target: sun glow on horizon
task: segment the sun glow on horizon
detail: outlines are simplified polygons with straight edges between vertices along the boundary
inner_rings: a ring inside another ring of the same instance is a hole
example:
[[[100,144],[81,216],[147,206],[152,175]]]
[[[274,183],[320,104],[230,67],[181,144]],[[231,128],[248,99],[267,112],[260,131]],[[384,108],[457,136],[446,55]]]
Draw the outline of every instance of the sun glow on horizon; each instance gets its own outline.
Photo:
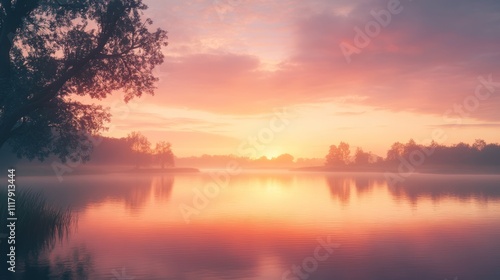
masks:
[[[387,26],[361,54],[354,54],[349,65],[338,46],[341,41],[353,42],[355,19],[373,20],[372,15],[359,7],[368,3],[329,1],[306,1],[295,7],[279,1],[271,3],[245,2],[226,11],[222,20],[211,5],[209,11],[202,7],[208,3],[177,3],[149,1],[151,18],[173,36],[169,46],[164,48],[165,62],[154,70],[160,80],[154,96],[143,96],[126,105],[120,102],[121,98],[118,93],[101,103],[112,108],[112,120],[104,136],[121,138],[133,131],[139,131],[148,137],[152,143],[163,141],[171,142],[176,155],[182,157],[209,155],[232,155],[246,157],[272,159],[286,153],[296,158],[324,158],[329,147],[343,141],[383,157],[393,142],[407,142],[410,138],[421,144],[430,138],[435,127],[443,128],[449,138],[445,144],[472,143],[476,137],[491,143],[500,142],[497,108],[499,99],[495,96],[480,101],[477,110],[467,112],[461,120],[464,126],[450,127],[450,121],[456,121],[454,106],[472,98],[479,83],[478,76],[490,73],[494,82],[500,77],[485,60],[479,59],[475,46],[485,42],[483,56],[497,57],[497,49],[488,43],[491,36],[483,26],[480,19],[460,18],[461,24],[477,28],[477,41],[467,40],[467,34],[461,34],[457,29],[444,30],[449,33],[463,36],[435,36],[438,40],[431,45],[437,53],[443,53],[438,63],[431,55],[421,33],[404,26],[420,26],[426,22],[415,21],[430,15],[420,13],[428,9],[405,9],[407,17],[398,19],[404,24]],[[276,133],[269,143],[257,142],[255,156],[238,154],[238,147],[250,137],[257,138],[259,132],[268,127],[275,109],[298,108],[298,114],[288,120],[285,128]],[[458,49],[449,50],[450,38],[465,38]],[[408,44],[406,37],[415,39],[420,44]],[[475,62],[473,74],[466,65]],[[445,117],[447,110],[453,110],[453,114]],[[98,101],[85,99],[86,103],[93,103]],[[412,5],[433,5],[424,2]],[[457,50],[464,61],[458,60]],[[460,68],[446,65],[465,65]]]
[[[266,149],[265,149],[262,155],[263,157],[264,155],[267,159],[271,159],[276,158],[285,153],[281,147],[270,147]]]

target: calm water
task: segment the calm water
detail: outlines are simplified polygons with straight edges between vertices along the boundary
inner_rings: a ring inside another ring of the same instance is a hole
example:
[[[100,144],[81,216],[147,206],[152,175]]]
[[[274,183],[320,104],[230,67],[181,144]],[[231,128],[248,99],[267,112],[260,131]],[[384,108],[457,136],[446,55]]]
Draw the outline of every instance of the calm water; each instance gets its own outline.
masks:
[[[18,261],[17,279],[176,279],[183,280],[248,279],[276,280],[317,279],[323,280],[336,279],[419,279],[500,280],[500,176],[414,175],[399,186],[389,187],[381,174],[344,174],[298,173],[271,171],[245,173],[230,177],[226,187],[217,192],[212,178],[207,171],[199,174],[167,176],[129,175],[66,176],[61,184],[55,177],[32,177],[18,178],[18,188],[30,187],[42,191],[52,204],[71,208],[77,220],[66,237],[26,259]],[[201,197],[199,191],[210,195]]]

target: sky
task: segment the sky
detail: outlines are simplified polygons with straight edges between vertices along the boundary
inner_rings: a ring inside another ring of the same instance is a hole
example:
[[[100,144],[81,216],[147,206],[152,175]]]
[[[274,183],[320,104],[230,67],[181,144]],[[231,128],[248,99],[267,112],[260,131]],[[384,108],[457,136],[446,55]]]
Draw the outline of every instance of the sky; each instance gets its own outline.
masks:
[[[500,24],[500,0],[309,0],[199,0],[195,1],[143,0],[150,7],[144,15],[153,19],[153,27],[168,30],[170,44],[164,48],[165,62],[154,71],[160,79],[154,96],[145,96],[126,105],[122,103],[120,94],[115,94],[103,102],[111,108],[113,116],[107,136],[123,137],[132,131],[141,131],[154,143],[161,140],[171,141],[176,156],[192,156],[204,154],[228,154],[253,157],[272,157],[288,152],[296,157],[325,157],[330,145],[343,141],[382,156],[395,141],[407,142],[411,137],[418,143],[427,143],[433,140],[448,145],[463,141],[470,143],[479,138],[492,142],[500,142]]]

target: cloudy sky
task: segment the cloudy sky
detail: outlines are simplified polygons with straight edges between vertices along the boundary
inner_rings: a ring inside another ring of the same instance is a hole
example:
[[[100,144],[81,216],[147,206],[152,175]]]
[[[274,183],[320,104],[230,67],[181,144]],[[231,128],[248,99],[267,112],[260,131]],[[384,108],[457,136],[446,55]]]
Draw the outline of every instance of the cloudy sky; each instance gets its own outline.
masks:
[[[161,27],[169,32],[169,46],[164,49],[165,63],[155,71],[161,80],[155,95],[135,100],[125,109],[119,103],[119,94],[106,101],[114,114],[108,135],[122,137],[131,131],[141,131],[154,142],[161,140],[171,141],[177,156],[206,154],[232,154],[244,156],[274,156],[287,152],[297,157],[322,157],[327,153],[329,145],[344,141],[382,155],[393,142],[413,138],[420,143],[429,141],[437,129],[447,137],[441,137],[443,145],[482,138],[489,142],[500,142],[500,0],[309,0],[200,0],[194,1],[144,0],[149,7],[146,15],[154,19],[154,27]]]

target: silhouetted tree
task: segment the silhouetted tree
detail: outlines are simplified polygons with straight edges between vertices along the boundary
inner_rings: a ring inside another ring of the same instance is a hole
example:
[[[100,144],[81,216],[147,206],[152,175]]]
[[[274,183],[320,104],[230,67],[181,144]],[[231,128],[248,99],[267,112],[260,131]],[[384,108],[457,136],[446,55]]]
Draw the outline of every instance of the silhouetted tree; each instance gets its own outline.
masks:
[[[371,154],[367,152],[365,152],[360,148],[358,147],[356,150],[354,158],[354,163],[358,165],[365,165],[370,163]]]
[[[286,164],[290,165],[293,164],[294,158],[292,155],[288,154],[282,154],[277,157],[273,159],[274,162],[278,164]]]
[[[485,141],[481,139],[476,139],[472,147],[477,150],[480,151],[482,151],[486,146],[487,145]]]
[[[394,143],[388,151],[386,159],[379,157],[368,152],[364,152],[362,148],[357,148],[353,160],[353,165],[365,165],[369,164],[373,167],[379,166],[385,168],[392,165],[397,166],[405,161],[408,162],[415,159],[415,155],[420,155],[425,157],[425,165],[429,167],[461,167],[471,171],[478,166],[489,167],[483,170],[489,172],[500,166],[500,144],[487,144],[484,140],[478,139],[471,145],[463,142],[450,146],[441,145],[434,141],[427,145],[417,144],[412,138],[405,144],[398,142]],[[326,166],[341,166],[349,163],[349,145],[342,141],[338,146],[332,145],[326,157]]]
[[[407,157],[413,152],[419,149],[420,148],[418,144],[412,139],[411,139],[404,145],[403,152],[403,156]]]
[[[404,152],[404,148],[405,148],[403,144],[399,142],[397,142],[393,144],[387,153],[386,161],[397,161],[399,157],[403,156]]]
[[[139,0],[88,0],[66,1],[24,0],[1,0],[0,5],[0,148],[7,142],[20,157],[44,159],[51,154],[57,154],[64,162],[69,155],[73,158],[87,160],[92,146],[89,135],[95,135],[104,129],[104,125],[110,118],[109,112],[101,106],[85,104],[75,100],[74,96],[87,96],[97,99],[105,98],[114,91],[122,90],[126,102],[145,93],[153,95],[154,83],[158,80],[151,74],[154,67],[163,62],[161,47],[166,45],[166,32],[162,30],[149,31],[148,27],[153,23],[150,19],[144,19],[142,13],[148,7]]]
[[[384,158],[380,156],[372,154],[371,155],[370,162],[374,164],[383,164],[384,162]]]
[[[126,138],[129,145],[130,149],[134,155],[136,167],[146,163],[147,159],[150,155],[151,151],[151,144],[146,136],[145,136],[139,132],[131,132]]]
[[[155,154],[160,165],[162,169],[166,166],[165,165],[169,167],[173,167],[174,165],[174,155],[171,149],[171,144],[165,141],[161,141],[156,144],[155,150]]]
[[[340,142],[339,146],[331,145],[330,148],[329,152],[326,158],[326,165],[329,166],[347,165],[349,162],[350,149],[349,144],[348,144],[344,142]]]
[[[500,145],[498,144],[486,144],[480,151],[479,162],[480,164],[489,165],[498,165],[500,168]]]
[[[484,140],[478,139],[471,145],[463,142],[450,146],[440,145],[433,140],[429,145],[419,145],[414,142],[416,141],[411,140],[406,144],[402,144],[398,142],[393,144],[387,154],[387,162],[399,163],[399,156],[408,159],[413,151],[419,151],[425,154],[429,153],[424,162],[428,165],[461,166],[468,166],[472,167],[478,165],[482,165],[491,166],[500,165],[500,146],[497,144],[487,144]]]
[[[260,164],[265,166],[269,164],[270,160],[265,156],[262,156],[254,161],[259,164]]]

